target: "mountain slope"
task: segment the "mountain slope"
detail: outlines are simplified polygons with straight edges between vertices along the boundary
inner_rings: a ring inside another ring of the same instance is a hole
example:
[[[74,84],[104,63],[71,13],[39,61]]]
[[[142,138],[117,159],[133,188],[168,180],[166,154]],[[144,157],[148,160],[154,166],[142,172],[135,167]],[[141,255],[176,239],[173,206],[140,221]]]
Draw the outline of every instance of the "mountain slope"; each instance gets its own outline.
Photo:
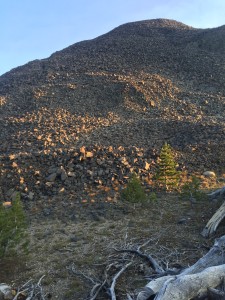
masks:
[[[92,40],[77,43],[42,60],[36,60],[25,65],[14,69],[0,77],[0,137],[2,142],[0,148],[3,165],[3,173],[4,193],[10,187],[18,186],[27,196],[31,192],[34,197],[44,197],[48,195],[58,195],[58,191],[64,188],[69,194],[80,193],[86,186],[105,185],[111,186],[116,177],[122,184],[133,169],[147,178],[154,167],[154,161],[164,141],[169,142],[175,150],[180,164],[185,164],[190,171],[203,171],[208,168],[213,168],[217,171],[224,171],[225,120],[225,26],[212,29],[196,29],[172,20],[157,19],[130,23],[120,26],[108,33]],[[83,145],[94,157],[87,160],[85,151],[79,150]],[[57,178],[49,184],[48,174],[54,174],[53,168]],[[62,172],[56,168],[65,169],[66,181],[60,179]],[[146,168],[146,162],[151,165],[150,169]]]

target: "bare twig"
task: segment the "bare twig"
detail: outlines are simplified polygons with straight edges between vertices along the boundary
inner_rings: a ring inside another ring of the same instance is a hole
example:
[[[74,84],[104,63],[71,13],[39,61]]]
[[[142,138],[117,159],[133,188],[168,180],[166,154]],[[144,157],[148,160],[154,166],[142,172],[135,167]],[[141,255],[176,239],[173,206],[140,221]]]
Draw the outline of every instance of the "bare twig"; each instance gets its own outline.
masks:
[[[20,295],[26,293],[29,289],[28,288],[23,290],[18,291],[13,299],[13,300],[17,300]]]
[[[96,284],[93,288],[90,294],[91,297],[90,300],[95,300],[99,293],[104,287],[106,282],[106,280],[104,280],[102,284]],[[96,289],[96,293],[95,291]]]
[[[29,291],[29,285],[30,284],[32,280],[31,279],[29,280],[19,288],[14,298],[13,299],[13,300],[17,300],[18,296],[21,295],[21,294],[26,292]],[[28,288],[24,289],[27,285],[28,287]]]
[[[95,294],[96,289],[100,288],[98,287],[102,285],[100,283],[96,283],[96,286],[95,284],[90,293],[90,297],[93,297],[91,298],[92,300]]]
[[[125,252],[135,254],[142,258],[149,263],[153,270],[159,274],[164,274],[165,272],[163,268],[159,266],[159,265],[151,255],[149,255],[145,254],[138,250],[130,249],[118,249],[114,248],[114,249],[116,252],[125,253]]]
[[[137,248],[138,251],[142,250],[140,249],[148,245],[152,240],[153,239],[150,239],[148,240],[142,244]]]
[[[43,289],[41,285],[41,283],[42,279],[46,276],[44,274],[39,280],[37,284],[38,289],[39,287],[40,293],[39,291],[41,300],[45,300],[45,298],[43,294]]]
[[[24,284],[21,288],[19,288],[16,294],[13,299],[13,300],[17,300],[19,297],[19,296],[23,294],[26,295],[26,300],[37,300],[35,299],[45,300],[45,298],[41,284],[42,279],[46,276],[44,274],[39,280],[37,284],[33,284],[31,279]]]
[[[132,263],[133,262],[130,262],[124,266],[114,277],[110,288],[109,291],[110,289],[111,300],[116,300],[115,288],[116,282],[119,277]]]
[[[73,264],[69,267],[66,268],[71,271],[74,275],[76,275],[80,276],[84,278],[88,281],[95,285],[97,284],[97,282],[93,280],[93,279],[82,272],[75,269],[75,265]]]
[[[127,296],[127,300],[133,300],[133,299],[128,293]]]
[[[88,281],[95,286],[91,289],[90,295],[90,299],[88,300],[95,300],[98,295],[102,289],[106,289],[105,284],[106,286],[107,280],[106,278],[103,282],[98,281],[100,280],[95,280],[92,278],[88,276],[82,272],[75,269],[75,265],[73,263],[72,266],[66,268],[68,269],[75,275],[83,277],[84,279]],[[110,268],[111,266],[107,267]]]
[[[217,191],[212,192],[208,194],[207,195],[211,198],[209,199],[214,199],[219,196],[224,196],[225,194],[225,186],[221,188],[216,190]]]

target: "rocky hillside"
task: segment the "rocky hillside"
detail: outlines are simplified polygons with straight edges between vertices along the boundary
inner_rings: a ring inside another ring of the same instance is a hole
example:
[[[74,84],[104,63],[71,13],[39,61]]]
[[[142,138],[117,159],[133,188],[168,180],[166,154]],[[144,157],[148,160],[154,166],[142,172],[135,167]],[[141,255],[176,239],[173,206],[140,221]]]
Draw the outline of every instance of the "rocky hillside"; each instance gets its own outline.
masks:
[[[9,197],[13,187],[23,191],[24,199],[36,200],[29,201],[30,209],[35,211],[38,201],[46,215],[51,212],[48,201],[52,200],[67,199],[61,204],[68,206],[77,201],[96,201],[102,196],[112,202],[120,186],[125,182],[130,172],[134,170],[139,173],[148,185],[159,150],[165,141],[169,142],[175,150],[181,167],[185,165],[188,170],[202,172],[207,169],[214,169],[217,173],[225,171],[225,76],[225,26],[212,29],[196,29],[172,20],[158,19],[129,23],[118,27],[106,34],[91,40],[77,43],[53,54],[47,59],[33,61],[23,66],[14,69],[0,77],[0,150],[2,169],[2,191],[4,199]]]

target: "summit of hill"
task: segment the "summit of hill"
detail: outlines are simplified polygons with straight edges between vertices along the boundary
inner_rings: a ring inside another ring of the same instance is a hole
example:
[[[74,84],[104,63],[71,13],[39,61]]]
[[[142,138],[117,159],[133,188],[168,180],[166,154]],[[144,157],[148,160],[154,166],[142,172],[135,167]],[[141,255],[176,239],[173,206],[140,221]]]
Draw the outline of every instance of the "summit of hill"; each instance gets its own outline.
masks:
[[[115,186],[115,181],[122,185],[133,170],[139,173],[143,178],[147,178],[164,142],[168,142],[173,148],[181,167],[185,166],[188,170],[202,172],[211,168],[219,172],[224,172],[225,158],[224,154],[225,144],[225,26],[209,29],[197,29],[173,20],[156,19],[129,23],[120,26],[105,34],[94,39],[80,42],[52,54],[49,58],[32,61],[0,76],[0,115],[1,137],[0,151],[3,168],[2,179],[4,192],[11,188],[20,188],[26,196],[38,199],[48,196],[57,197],[59,191],[64,191],[68,197],[82,198],[81,191],[88,194],[93,187]]]

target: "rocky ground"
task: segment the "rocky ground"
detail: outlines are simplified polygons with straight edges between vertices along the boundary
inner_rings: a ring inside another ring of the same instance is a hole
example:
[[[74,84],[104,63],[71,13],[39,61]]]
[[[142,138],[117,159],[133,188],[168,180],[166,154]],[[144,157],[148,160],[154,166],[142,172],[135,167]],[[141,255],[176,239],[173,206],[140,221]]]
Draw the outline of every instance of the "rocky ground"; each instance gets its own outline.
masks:
[[[206,223],[221,202],[215,204],[206,200],[199,201],[191,207],[190,203],[179,199],[177,194],[167,194],[157,193],[157,201],[149,200],[143,204],[115,203],[101,202],[101,207],[91,203],[83,203],[83,208],[87,213],[81,212],[80,205],[76,205],[73,210],[77,216],[72,219],[68,218],[60,218],[56,219],[48,215],[41,219],[31,216],[31,222],[29,228],[29,235],[30,241],[28,254],[0,261],[0,280],[17,287],[31,279],[36,282],[45,274],[41,284],[49,298],[62,300],[79,299],[90,299],[89,295],[94,284],[84,277],[82,273],[96,282],[105,280],[105,271],[111,264],[112,266],[108,274],[109,285],[113,277],[127,261],[133,261],[132,265],[119,279],[116,285],[116,292],[119,299],[126,299],[127,292],[134,296],[148,281],[148,277],[154,273],[144,260],[129,254],[116,253],[113,249],[135,249],[148,241],[141,251],[152,255],[163,266],[168,264],[169,267],[184,267],[192,264],[210,249],[215,238],[223,235],[223,225],[218,229],[217,234],[210,239],[204,239],[200,234]],[[96,299],[108,299],[107,293],[103,292]],[[70,273],[71,266],[75,267],[77,274]]]
[[[142,209],[126,208],[119,200],[120,191],[133,171],[139,174],[147,193],[151,194],[153,189],[152,180],[158,156],[162,146],[166,141],[172,146],[179,170],[189,174],[196,173],[200,175],[207,170],[215,171],[218,178],[223,179],[225,160],[225,83],[224,79],[225,59],[225,33],[224,26],[213,29],[196,29],[174,21],[159,19],[125,24],[104,35],[92,40],[78,43],[54,54],[47,59],[34,61],[12,70],[0,77],[0,126],[1,200],[6,201],[12,199],[15,190],[20,191],[35,234],[33,240],[33,246],[38,245],[43,260],[44,246],[52,235],[64,240],[62,248],[70,246],[74,226],[83,232],[79,238],[80,246],[72,250],[73,255],[90,251],[91,244],[102,248],[105,242],[110,244],[121,228],[119,239],[123,239],[127,225],[120,223],[127,218],[139,226],[138,213],[142,214]],[[85,232],[81,230],[85,221],[89,232],[93,225],[97,232],[107,226],[116,228],[111,237],[109,232],[96,241],[86,244]],[[33,256],[35,273],[40,266],[40,273],[44,273],[44,267],[39,258]],[[66,274],[59,293],[61,299],[69,287]],[[53,254],[55,240],[49,246],[49,260],[59,260]],[[199,228],[197,225],[190,230],[196,230],[192,240],[198,239]],[[139,231],[135,238],[135,243],[143,240],[139,235],[145,233]],[[152,217],[147,208],[144,222]],[[177,225],[178,215],[171,211],[175,215],[173,223]],[[70,254],[63,268],[72,261]],[[39,240],[37,233],[44,228]],[[178,234],[177,243],[184,239]],[[45,235],[45,229],[50,228],[50,233]],[[205,218],[200,226],[205,226]],[[206,210],[207,218],[211,211]],[[60,250],[59,257],[65,253]],[[164,227],[170,227],[169,221]],[[155,235],[151,230],[148,235]],[[67,233],[59,233],[63,229]]]
[[[185,165],[189,170],[201,173],[208,169],[213,169],[218,173],[223,173],[225,160],[224,151],[224,131],[225,87],[223,74],[225,65],[224,56],[224,27],[206,30],[196,29],[174,21],[159,19],[125,24],[102,36],[90,41],[81,42],[53,54],[50,58],[31,62],[24,66],[14,69],[0,78],[0,97],[1,153],[3,185],[4,192],[20,184],[23,192],[36,200],[42,195],[49,196],[50,190],[53,194],[63,190],[84,190],[85,184],[90,189],[100,181],[104,186],[114,178],[114,172],[121,182],[133,168],[142,176],[147,177],[154,171],[154,162],[165,140],[173,147],[181,166]],[[54,186],[61,174],[53,175],[49,182],[49,175],[59,172],[61,167],[66,178],[58,185]],[[83,146],[91,157],[82,157],[84,153],[79,152]],[[86,198],[86,194],[78,196]],[[217,39],[215,48],[215,35]]]

